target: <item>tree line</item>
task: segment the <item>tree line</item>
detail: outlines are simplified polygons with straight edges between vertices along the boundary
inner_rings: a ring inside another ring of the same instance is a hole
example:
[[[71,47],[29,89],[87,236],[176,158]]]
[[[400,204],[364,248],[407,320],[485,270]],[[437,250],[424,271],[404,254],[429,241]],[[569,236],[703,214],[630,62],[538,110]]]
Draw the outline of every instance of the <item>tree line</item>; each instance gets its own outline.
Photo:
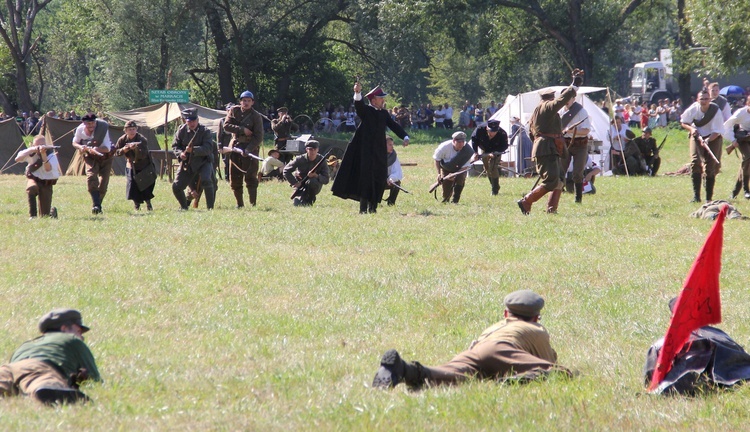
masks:
[[[610,86],[622,95],[628,93],[628,71],[634,63],[654,58],[660,48],[672,48],[678,74],[700,69],[705,73],[729,73],[750,63],[750,31],[746,25],[750,12],[741,0],[718,3],[705,0],[559,0],[272,0],[151,0],[15,0],[0,7],[0,104],[5,112],[63,109],[122,110],[148,104],[149,89],[189,89],[193,101],[213,108],[232,102],[243,89],[252,89],[260,106],[289,106],[293,112],[316,113],[325,102],[348,101],[355,76],[366,86],[384,85],[397,102],[409,105],[427,101],[457,105],[464,100],[478,101],[503,100],[505,95],[568,81],[571,67],[584,68],[589,85]]]

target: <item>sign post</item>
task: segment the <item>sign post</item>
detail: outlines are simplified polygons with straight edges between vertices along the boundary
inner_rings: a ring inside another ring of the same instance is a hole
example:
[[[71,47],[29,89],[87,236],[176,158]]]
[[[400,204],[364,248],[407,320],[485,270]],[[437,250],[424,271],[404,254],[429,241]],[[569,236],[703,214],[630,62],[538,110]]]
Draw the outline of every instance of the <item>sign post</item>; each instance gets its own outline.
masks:
[[[167,164],[167,169],[170,183],[173,181],[173,175],[171,167],[171,160],[168,141],[167,127],[170,103],[188,103],[190,90],[167,90],[151,89],[149,92],[149,103],[166,103],[165,108],[164,134],[165,138],[165,160]]]

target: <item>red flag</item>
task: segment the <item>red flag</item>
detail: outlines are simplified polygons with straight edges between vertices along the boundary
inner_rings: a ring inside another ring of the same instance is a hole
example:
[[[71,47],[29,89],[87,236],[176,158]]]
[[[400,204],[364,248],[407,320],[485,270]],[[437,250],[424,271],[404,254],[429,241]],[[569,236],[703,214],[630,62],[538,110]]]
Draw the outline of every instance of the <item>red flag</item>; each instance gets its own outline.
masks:
[[[670,324],[665,336],[663,345],[659,353],[655,370],[648,391],[654,391],[671,369],[675,355],[680,351],[692,332],[700,327],[721,322],[721,311],[719,287],[719,277],[721,266],[721,256],[723,236],[723,224],[729,207],[724,203],[705,242],[691,268],[675,305]]]

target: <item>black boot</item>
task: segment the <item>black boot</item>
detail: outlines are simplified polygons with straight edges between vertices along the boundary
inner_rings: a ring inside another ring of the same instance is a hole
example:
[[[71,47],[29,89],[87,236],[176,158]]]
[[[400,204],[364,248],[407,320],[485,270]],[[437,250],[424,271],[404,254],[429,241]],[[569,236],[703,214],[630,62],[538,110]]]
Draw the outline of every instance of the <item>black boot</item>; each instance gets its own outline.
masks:
[[[243,190],[241,189],[233,189],[233,191],[236,201],[238,210],[239,209],[244,207],[244,205]]]
[[[187,199],[185,195],[184,190],[179,189],[174,183],[172,189],[173,190],[173,194],[177,200],[180,205],[181,210],[185,210],[184,211],[188,210],[189,206]]]
[[[76,389],[60,388],[39,388],[34,393],[34,397],[41,402],[48,405],[57,404],[71,404],[79,402],[88,402],[90,399],[83,393]]]
[[[28,195],[29,212],[30,218],[36,218],[38,215],[37,199],[37,195]]]
[[[394,206],[398,195],[400,191],[397,187],[393,187],[386,201],[388,206]]]
[[[454,184],[452,203],[456,204],[459,202],[462,192],[464,188],[464,185],[460,185],[456,184],[455,186]]]
[[[698,173],[693,173],[692,176],[692,182],[694,194],[694,197],[692,202],[701,202],[700,193],[702,178],[702,174]]]
[[[368,203],[367,199],[363,198],[360,198],[360,208],[359,213],[362,214],[366,214],[368,210]]]
[[[583,183],[575,183],[574,188],[575,186],[575,203],[582,203]]]
[[[145,201],[147,206],[147,211],[153,211],[153,207],[150,200],[147,200]]]
[[[737,197],[742,189],[743,183],[741,180],[737,180],[737,181],[731,195],[731,198],[734,199]]]
[[[91,191],[90,194],[92,198],[93,207],[92,208],[92,214],[100,214],[102,213],[101,202],[101,196],[99,191]]]
[[[498,195],[500,187],[499,184],[499,178],[489,178],[489,180],[491,184],[492,190],[492,194],[493,196]]]
[[[705,182],[706,197],[706,201],[708,202],[712,201],[713,193],[715,182],[715,177],[706,177]]]
[[[374,201],[370,201],[369,203],[368,201],[368,213],[376,213],[377,211],[378,203]]]
[[[381,359],[381,365],[374,378],[372,388],[380,388],[393,387],[402,382],[413,388],[420,388],[430,378],[430,374],[428,370],[418,362],[408,363],[402,360],[399,354],[394,348],[384,353]]]
[[[215,190],[213,185],[209,185],[204,188],[204,192],[206,200],[206,205],[208,210],[212,210],[214,208],[215,200]]]

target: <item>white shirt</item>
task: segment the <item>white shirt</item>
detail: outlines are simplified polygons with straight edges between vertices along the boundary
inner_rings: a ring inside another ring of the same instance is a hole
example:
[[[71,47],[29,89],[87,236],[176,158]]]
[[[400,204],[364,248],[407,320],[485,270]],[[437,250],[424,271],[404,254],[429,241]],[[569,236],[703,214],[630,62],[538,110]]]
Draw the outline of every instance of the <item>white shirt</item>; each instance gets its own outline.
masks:
[[[630,129],[623,123],[618,132],[615,124],[611,125],[609,135],[611,145],[612,149],[618,151],[622,151],[622,148],[628,139],[627,138],[626,131]]]
[[[81,123],[75,130],[73,142],[80,145],[92,140],[94,138],[93,134],[89,136],[86,132],[85,124]],[[97,147],[101,146],[105,146],[108,150],[112,150],[112,143],[109,136],[109,131],[107,131],[104,138],[102,143],[98,143]]]
[[[43,165],[32,173],[37,179],[48,180],[58,179],[60,176],[59,163],[56,155],[53,153],[47,156],[47,159],[51,167],[51,171],[46,171]],[[19,152],[18,157],[22,159],[21,162],[25,162],[30,165],[35,163],[41,156],[31,148],[29,148]]]
[[[433,112],[435,123],[443,123],[445,119],[445,111],[441,108],[439,108]]]
[[[683,113],[680,118],[680,122],[690,125],[697,128],[698,132],[702,137],[706,137],[714,133],[720,134],[724,134],[724,121],[720,112],[717,112],[709,123],[700,127],[693,125],[693,120],[702,120],[705,114],[701,111],[699,102],[695,102],[688,107]]]
[[[271,173],[274,169],[279,168],[279,169],[283,168],[285,164],[276,158],[269,156],[263,161],[261,169],[262,175],[266,176]]]
[[[750,131],[750,112],[747,107],[743,107],[735,112],[724,124],[724,137],[727,141],[734,142],[735,140],[734,126],[739,125],[743,130]]]
[[[458,153],[454,148],[452,139],[443,142],[438,146],[434,153],[433,158],[434,160],[439,161],[447,162],[454,158]],[[470,166],[471,162],[471,157],[465,164],[460,168],[465,168]],[[468,146],[468,143],[464,144]]]
[[[567,127],[576,123],[582,120],[584,121],[581,124],[577,126],[577,129],[586,129],[591,130],[591,123],[587,111],[582,107],[579,112],[572,118]],[[568,137],[572,137],[573,130],[572,129],[564,136]],[[576,134],[579,138],[584,136],[577,131]],[[563,110],[563,114],[567,112],[568,110],[564,108]]]
[[[393,184],[397,181],[401,181],[403,179],[403,175],[402,168],[400,162],[397,157],[395,162],[390,166],[388,168],[388,178]]]

